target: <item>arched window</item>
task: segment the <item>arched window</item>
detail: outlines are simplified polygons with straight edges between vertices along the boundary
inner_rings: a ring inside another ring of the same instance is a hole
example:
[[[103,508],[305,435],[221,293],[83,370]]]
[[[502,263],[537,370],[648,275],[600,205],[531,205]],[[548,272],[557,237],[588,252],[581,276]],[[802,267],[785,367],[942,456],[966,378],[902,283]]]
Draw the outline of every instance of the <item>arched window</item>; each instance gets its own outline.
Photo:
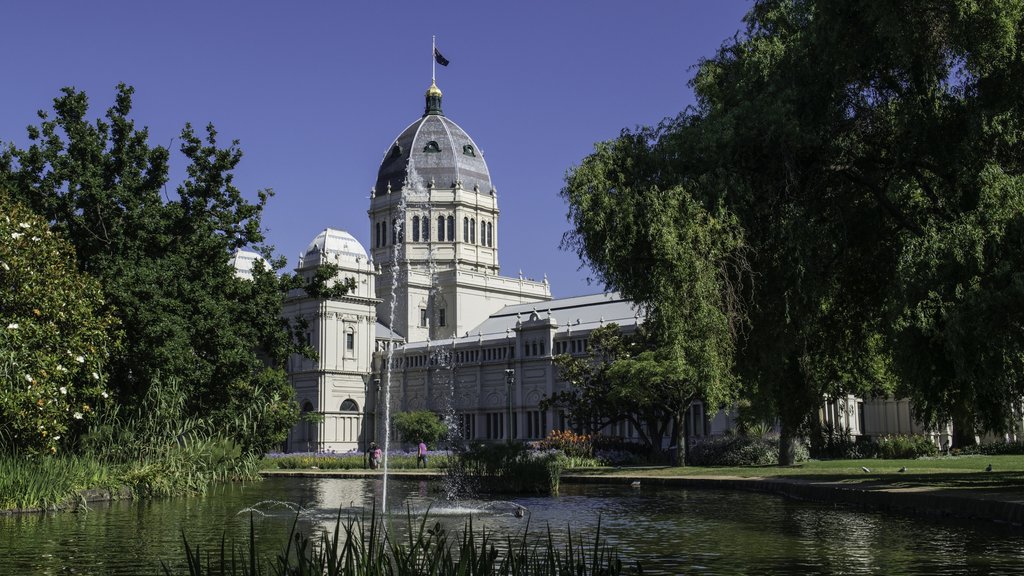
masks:
[[[313,411],[313,406],[311,402],[307,400],[302,405],[301,411],[303,414],[308,413]]]
[[[358,412],[359,410],[358,404],[352,399],[346,399],[341,403],[339,410],[344,412],[348,411],[353,412]]]
[[[380,243],[380,227],[379,222],[375,222],[374,235],[374,245],[379,247]]]
[[[420,242],[420,218],[418,215],[414,215],[412,220],[413,236],[413,242]]]
[[[455,231],[454,217],[450,215],[447,218],[447,235],[449,241],[455,241],[456,238]]]
[[[470,237],[469,242],[476,244],[476,220],[471,218],[470,223]]]
[[[397,219],[392,219],[390,229],[391,227],[391,244],[397,243]]]
[[[440,148],[438,142],[431,140],[424,146],[423,151],[427,153],[440,153]]]
[[[464,217],[463,228],[463,242],[469,242],[469,221],[468,217]]]
[[[424,242],[430,242],[430,221],[428,216],[424,216],[422,219],[422,238]]]
[[[438,241],[445,241],[445,218],[443,215],[438,217],[437,227]]]
[[[487,244],[489,247],[493,247],[493,222],[488,222],[487,227]]]

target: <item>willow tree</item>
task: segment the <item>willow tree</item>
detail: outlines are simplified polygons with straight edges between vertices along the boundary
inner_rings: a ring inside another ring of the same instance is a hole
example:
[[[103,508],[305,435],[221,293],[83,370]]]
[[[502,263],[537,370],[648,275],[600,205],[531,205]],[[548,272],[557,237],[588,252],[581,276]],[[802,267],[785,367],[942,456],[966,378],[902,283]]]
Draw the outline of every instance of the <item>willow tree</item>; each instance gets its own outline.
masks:
[[[739,297],[745,269],[744,241],[735,217],[720,204],[702,202],[680,183],[662,180],[663,161],[655,144],[660,134],[652,129],[635,133],[624,132],[618,140],[597,144],[596,151],[570,172],[562,194],[569,206],[569,219],[573,227],[564,237],[562,242],[592,268],[604,285],[633,300],[645,312],[645,352],[616,358],[609,371],[616,398],[626,406],[667,411],[676,431],[677,462],[683,464],[685,416],[692,402],[699,399],[715,407],[733,398],[737,382],[733,368],[734,346],[743,318]]]
[[[1019,268],[1024,94],[1019,88],[1024,75],[1024,7],[1018,2],[937,1],[835,3],[822,0],[761,0],[746,15],[746,29],[724,43],[715,56],[701,61],[692,84],[699,104],[657,129],[624,133],[616,143],[626,151],[617,164],[628,186],[607,190],[610,201],[656,207],[641,191],[653,184],[660,190],[684,188],[707,209],[718,206],[734,216],[747,246],[754,282],[745,284],[750,324],[739,340],[737,362],[748,395],[782,426],[781,462],[790,462],[793,439],[818,421],[812,417],[825,395],[902,392],[914,401],[917,417],[932,425],[951,418],[967,438],[979,428],[1003,430],[1024,396],[1022,319]],[[628,232],[590,262],[632,262],[647,239]],[[595,210],[568,197],[575,235],[600,241],[610,234],[573,212]],[[657,287],[658,279],[634,268],[641,284]],[[651,219],[651,228],[664,226],[664,220]]]

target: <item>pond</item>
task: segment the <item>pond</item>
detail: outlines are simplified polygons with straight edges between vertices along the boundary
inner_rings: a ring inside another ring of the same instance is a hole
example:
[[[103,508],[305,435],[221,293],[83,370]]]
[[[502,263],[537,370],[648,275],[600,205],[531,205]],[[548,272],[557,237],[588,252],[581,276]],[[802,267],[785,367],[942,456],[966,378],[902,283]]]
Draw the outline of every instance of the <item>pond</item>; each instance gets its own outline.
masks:
[[[1024,574],[1024,534],[1018,529],[977,522],[932,521],[788,500],[775,496],[755,493],[610,485],[563,485],[560,497],[519,497],[506,501],[462,501],[455,507],[438,501],[434,483],[390,480],[388,510],[418,513],[432,506],[431,514],[458,531],[472,514],[474,526],[519,534],[529,524],[531,533],[541,536],[549,525],[562,538],[570,522],[575,536],[581,533],[591,537],[600,516],[602,535],[629,561],[640,560],[648,574],[737,574]],[[193,542],[214,551],[224,534],[229,542],[246,543],[251,517],[261,546],[268,555],[279,551],[297,514],[300,529],[306,532],[333,525],[340,509],[345,514],[371,507],[380,496],[381,483],[378,479],[272,478],[258,483],[220,487],[201,497],[93,505],[89,512],[44,515],[0,516],[0,575],[65,574],[161,575],[163,561],[176,573],[183,573],[182,532]],[[516,504],[529,510],[525,519],[514,516]]]

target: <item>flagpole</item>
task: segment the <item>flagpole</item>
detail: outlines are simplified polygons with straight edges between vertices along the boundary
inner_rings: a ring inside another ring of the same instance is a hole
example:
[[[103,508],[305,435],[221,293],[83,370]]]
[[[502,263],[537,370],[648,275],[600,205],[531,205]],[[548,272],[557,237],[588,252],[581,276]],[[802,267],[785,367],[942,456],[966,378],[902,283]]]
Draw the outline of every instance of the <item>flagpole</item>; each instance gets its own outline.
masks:
[[[436,83],[436,56],[435,58],[436,50],[436,35],[432,35],[432,50],[431,54],[432,70],[432,85]]]

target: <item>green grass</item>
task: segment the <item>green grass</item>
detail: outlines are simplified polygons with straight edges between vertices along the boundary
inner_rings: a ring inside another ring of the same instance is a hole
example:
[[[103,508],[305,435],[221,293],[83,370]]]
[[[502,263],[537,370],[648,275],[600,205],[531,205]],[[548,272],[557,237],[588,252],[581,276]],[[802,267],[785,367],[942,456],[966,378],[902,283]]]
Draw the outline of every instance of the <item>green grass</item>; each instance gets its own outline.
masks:
[[[785,477],[814,481],[857,482],[896,487],[923,487],[1009,491],[1024,492],[1024,457],[1017,455],[971,455],[967,456],[945,456],[915,459],[894,459],[812,460],[791,466],[698,467],[599,468],[568,470],[570,474],[610,476],[691,477],[727,477],[760,478]],[[987,464],[992,464],[993,472],[984,471]],[[899,473],[900,467],[907,467],[905,472]],[[863,472],[862,467],[868,468],[870,472]]]
[[[0,454],[0,510],[13,509],[53,509],[75,504],[82,490],[98,488],[116,488],[119,483],[116,471],[94,459],[83,457],[61,457],[29,456],[19,457]]]
[[[362,470],[367,468],[363,455],[356,454],[334,455],[319,454],[317,455],[301,454],[293,455],[276,455],[264,457],[260,462],[260,470],[289,470],[310,469],[333,470]],[[389,469],[401,470],[416,469],[416,456],[392,454],[388,460]],[[428,460],[428,469],[441,469],[446,467],[448,462],[448,456],[432,454]]]

